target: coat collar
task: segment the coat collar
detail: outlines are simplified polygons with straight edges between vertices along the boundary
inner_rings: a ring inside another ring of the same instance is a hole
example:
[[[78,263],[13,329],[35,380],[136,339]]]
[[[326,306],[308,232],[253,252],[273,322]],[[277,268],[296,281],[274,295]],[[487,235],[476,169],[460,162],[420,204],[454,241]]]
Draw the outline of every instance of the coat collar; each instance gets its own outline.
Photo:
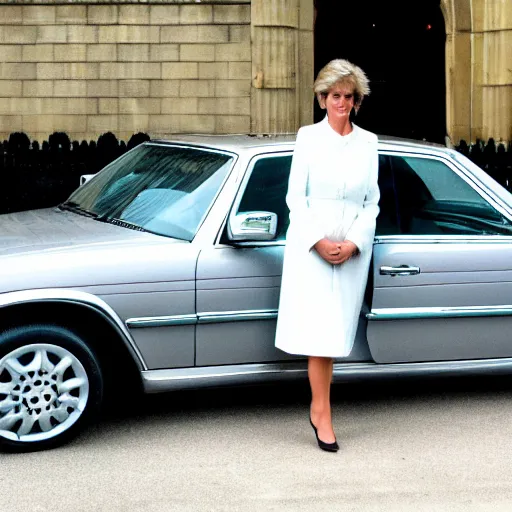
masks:
[[[357,134],[359,130],[359,128],[356,124],[352,122],[352,132],[344,136],[341,135],[334,130],[331,126],[328,121],[328,116],[326,115],[323,120],[318,123],[321,127],[326,133],[326,135],[330,136],[341,142],[349,142],[352,138],[357,138]]]

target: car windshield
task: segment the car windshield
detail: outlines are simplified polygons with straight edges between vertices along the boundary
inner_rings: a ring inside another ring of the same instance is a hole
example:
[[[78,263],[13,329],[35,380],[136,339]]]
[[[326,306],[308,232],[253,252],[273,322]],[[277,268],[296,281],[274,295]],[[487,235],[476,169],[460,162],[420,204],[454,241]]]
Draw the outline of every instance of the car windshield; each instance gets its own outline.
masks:
[[[103,221],[112,222],[125,227],[147,231],[161,235],[191,241],[195,235],[204,217],[222,185],[232,165],[234,157],[228,154],[195,148],[146,144],[139,146],[110,164],[90,181],[75,191],[61,207]]]

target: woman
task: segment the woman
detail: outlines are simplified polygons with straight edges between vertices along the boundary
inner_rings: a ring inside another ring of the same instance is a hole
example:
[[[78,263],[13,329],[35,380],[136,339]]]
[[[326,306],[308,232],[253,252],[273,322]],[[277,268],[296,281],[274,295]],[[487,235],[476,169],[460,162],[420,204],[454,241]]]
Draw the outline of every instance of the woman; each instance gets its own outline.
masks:
[[[286,200],[290,210],[290,224],[287,236],[276,338],[276,347],[288,353],[308,356],[308,373],[312,394],[310,420],[320,448],[327,451],[339,450],[331,419],[330,390],[333,368],[333,358],[348,357],[353,345],[366,284],[378,211],[379,191],[377,181],[378,167],[377,136],[351,123],[351,113],[358,110],[365,95],[369,94],[368,79],[360,68],[345,60],[337,59],[327,64],[319,73],[314,85],[315,92],[321,107],[327,111],[325,119],[319,123],[301,128],[297,136]]]

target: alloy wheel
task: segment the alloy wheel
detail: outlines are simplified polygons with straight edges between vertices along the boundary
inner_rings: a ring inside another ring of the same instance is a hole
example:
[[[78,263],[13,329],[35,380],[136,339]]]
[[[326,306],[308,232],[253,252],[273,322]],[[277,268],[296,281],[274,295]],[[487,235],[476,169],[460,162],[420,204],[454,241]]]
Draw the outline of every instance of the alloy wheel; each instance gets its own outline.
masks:
[[[89,381],[87,373],[81,362],[73,353],[62,347],[56,345],[39,343],[23,346],[13,350],[0,359],[0,436],[11,441],[28,443],[46,441],[66,431],[80,418],[86,407],[89,395]]]

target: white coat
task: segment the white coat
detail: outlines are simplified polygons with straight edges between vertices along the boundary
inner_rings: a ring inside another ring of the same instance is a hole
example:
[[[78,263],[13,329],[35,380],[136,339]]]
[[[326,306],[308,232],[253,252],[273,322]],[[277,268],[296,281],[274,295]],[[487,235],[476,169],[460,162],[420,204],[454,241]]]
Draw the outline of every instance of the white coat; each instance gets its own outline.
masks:
[[[379,208],[377,136],[354,125],[350,135],[341,136],[330,126],[326,117],[322,122],[301,128],[298,133],[292,163],[286,200],[290,211],[290,223],[287,234],[276,337],[276,347],[291,354],[331,357],[345,357],[350,354],[354,341],[367,280],[375,230],[375,223]],[[333,241],[351,240],[358,247],[359,253],[341,265],[331,265],[320,257],[313,246],[325,236]]]

